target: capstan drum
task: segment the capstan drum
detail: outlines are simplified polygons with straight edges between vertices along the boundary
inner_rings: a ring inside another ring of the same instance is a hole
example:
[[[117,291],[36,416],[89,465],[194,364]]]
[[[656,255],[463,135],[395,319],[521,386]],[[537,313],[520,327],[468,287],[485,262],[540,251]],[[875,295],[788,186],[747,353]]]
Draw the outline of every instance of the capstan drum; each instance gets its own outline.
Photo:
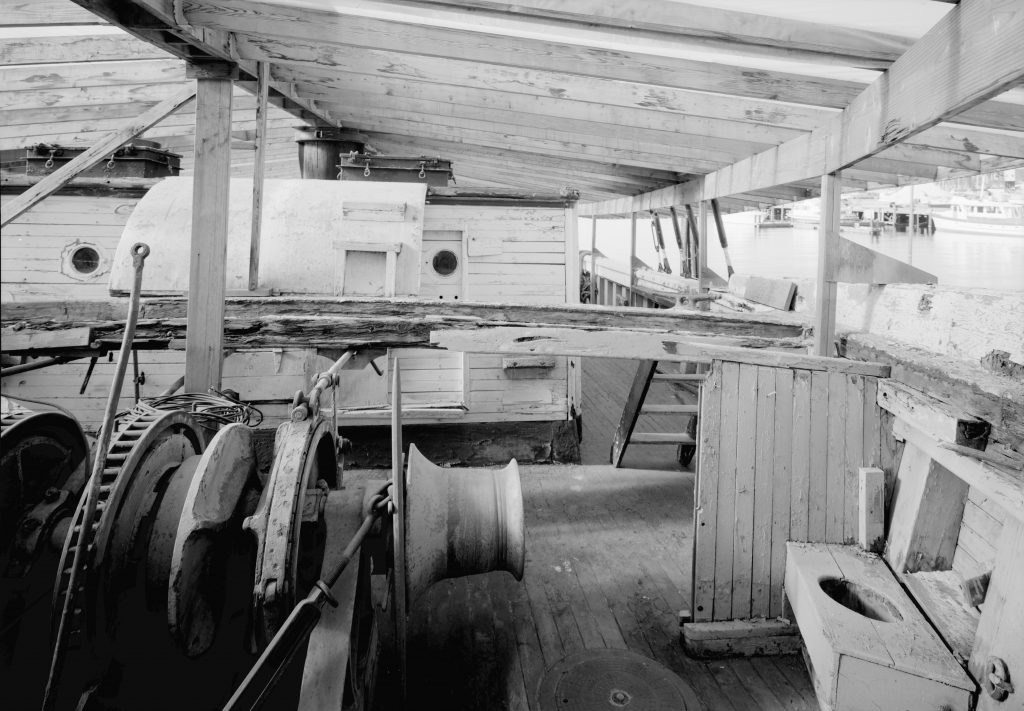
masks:
[[[407,459],[405,529],[407,534],[405,559],[407,588],[405,601],[409,607],[435,583],[445,579],[497,571],[506,571],[522,581],[525,558],[525,536],[523,503],[518,466],[515,460],[500,470],[443,468],[427,460],[411,443]]]

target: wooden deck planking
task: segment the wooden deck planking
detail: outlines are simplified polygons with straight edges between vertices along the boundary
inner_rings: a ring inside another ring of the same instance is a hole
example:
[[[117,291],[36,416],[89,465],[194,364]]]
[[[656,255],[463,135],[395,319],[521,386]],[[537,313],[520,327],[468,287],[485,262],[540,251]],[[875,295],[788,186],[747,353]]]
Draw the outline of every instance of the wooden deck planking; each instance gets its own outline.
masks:
[[[809,514],[811,438],[803,435],[811,429],[811,375],[809,371],[798,370],[793,373],[792,454],[790,518],[790,539],[798,541],[808,541]]]
[[[824,541],[826,533],[826,477],[829,457],[828,450],[828,405],[829,399],[828,374],[811,372],[810,430],[810,453],[808,507],[808,541]]]
[[[774,460],[776,407],[776,369],[757,366],[757,399],[755,455],[755,477],[753,490],[754,514],[750,617],[768,617],[770,608],[773,517],[773,496],[777,484],[774,480]]]
[[[757,399],[758,392],[757,367],[742,364],[739,368],[738,406],[736,448],[735,514],[733,549],[732,599],[731,619],[747,619],[751,614],[752,575],[753,565],[754,508],[756,455]]]
[[[857,375],[848,375],[846,379],[847,400],[845,450],[843,536],[843,543],[855,543],[858,535],[859,519],[859,468],[863,466],[864,450],[864,421],[865,395],[864,378]]]
[[[722,363],[723,376],[721,420],[721,438],[718,492],[718,524],[716,528],[715,581],[714,620],[732,619],[732,599],[734,520],[736,493],[735,483],[737,454],[736,440],[737,436],[737,421],[739,402],[739,365],[734,363]]]
[[[770,586],[769,617],[777,617],[783,614],[784,589],[783,584],[786,554],[785,544],[790,538],[792,489],[793,401],[793,391],[794,371],[779,368],[775,373],[774,454],[772,496]]]
[[[692,569],[693,590],[692,613],[694,621],[708,621],[712,619],[715,594],[715,547],[717,531],[719,462],[721,442],[719,426],[705,427],[698,426],[698,449],[699,465],[697,475],[697,496],[695,514],[696,549]],[[721,422],[722,400],[722,369],[719,365],[710,372],[702,393],[702,408],[711,422]]]
[[[795,662],[782,671],[780,659],[697,661],[686,656],[680,644],[677,614],[680,604],[688,601],[689,587],[681,572],[691,565],[693,481],[689,474],[666,471],[618,469],[607,466],[533,466],[521,468],[527,532],[527,559],[524,581],[518,582],[504,572],[440,582],[414,606],[410,635],[410,705],[454,709],[507,709],[537,711],[535,692],[545,669],[575,649],[628,649],[658,661],[687,681],[707,708],[726,711],[774,711],[794,699],[814,698],[808,677]],[[386,708],[395,676],[386,657],[381,661],[381,708]],[[346,472],[346,482],[373,473]]]
[[[847,394],[846,387],[846,375],[839,373],[830,373],[828,377],[827,461],[825,495],[825,543],[842,543],[844,534],[843,525],[843,515],[845,495],[845,476],[846,462],[845,451]]]

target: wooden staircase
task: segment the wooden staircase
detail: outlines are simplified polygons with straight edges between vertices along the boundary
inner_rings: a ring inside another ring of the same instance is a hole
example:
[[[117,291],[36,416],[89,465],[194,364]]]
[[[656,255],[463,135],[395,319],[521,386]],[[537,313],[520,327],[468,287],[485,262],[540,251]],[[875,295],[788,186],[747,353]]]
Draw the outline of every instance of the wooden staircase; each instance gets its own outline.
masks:
[[[662,373],[657,370],[658,360],[645,360],[640,363],[613,439],[610,455],[612,466],[619,467],[629,444],[660,445],[677,445],[677,460],[684,466],[688,466],[696,450],[696,425],[699,406],[683,404],[657,405],[644,403],[652,382],[692,382],[698,384],[706,377],[706,373]],[[677,414],[689,416],[685,432],[674,433],[634,432],[638,417],[642,414]],[[689,365],[705,366],[710,364],[696,363]],[[682,364],[684,370],[688,364]]]

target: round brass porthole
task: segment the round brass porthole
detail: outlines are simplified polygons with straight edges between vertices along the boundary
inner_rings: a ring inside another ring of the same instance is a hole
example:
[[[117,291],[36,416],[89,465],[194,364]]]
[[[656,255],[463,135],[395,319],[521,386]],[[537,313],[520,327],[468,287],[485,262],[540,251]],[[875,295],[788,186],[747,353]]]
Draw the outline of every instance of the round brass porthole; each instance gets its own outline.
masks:
[[[431,263],[432,268],[437,275],[443,277],[450,277],[455,273],[459,265],[459,260],[457,256],[453,251],[447,249],[443,249],[436,252],[433,257]]]
[[[92,274],[99,268],[100,260],[100,256],[95,248],[84,246],[77,249],[71,254],[71,264],[73,269],[78,273],[84,275]]]

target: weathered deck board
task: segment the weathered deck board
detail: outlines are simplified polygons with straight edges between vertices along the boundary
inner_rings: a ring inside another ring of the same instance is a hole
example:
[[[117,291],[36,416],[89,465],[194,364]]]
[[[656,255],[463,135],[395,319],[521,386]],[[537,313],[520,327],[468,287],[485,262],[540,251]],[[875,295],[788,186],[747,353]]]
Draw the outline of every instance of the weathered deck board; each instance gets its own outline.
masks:
[[[536,689],[545,668],[576,648],[625,648],[659,661],[686,680],[708,708],[730,711],[771,711],[809,708],[814,694],[801,663],[783,658],[700,661],[687,658],[679,642],[677,606],[688,598],[689,589],[680,589],[679,570],[690,570],[693,493],[693,477],[685,472],[623,469],[601,466],[530,466],[521,468],[528,543],[524,582],[518,583],[503,572],[439,583],[414,606],[410,644],[410,702],[428,699],[436,708],[536,710]],[[384,658],[380,675],[382,702],[386,702],[393,677]],[[347,481],[366,475],[362,472],[346,472]]]

